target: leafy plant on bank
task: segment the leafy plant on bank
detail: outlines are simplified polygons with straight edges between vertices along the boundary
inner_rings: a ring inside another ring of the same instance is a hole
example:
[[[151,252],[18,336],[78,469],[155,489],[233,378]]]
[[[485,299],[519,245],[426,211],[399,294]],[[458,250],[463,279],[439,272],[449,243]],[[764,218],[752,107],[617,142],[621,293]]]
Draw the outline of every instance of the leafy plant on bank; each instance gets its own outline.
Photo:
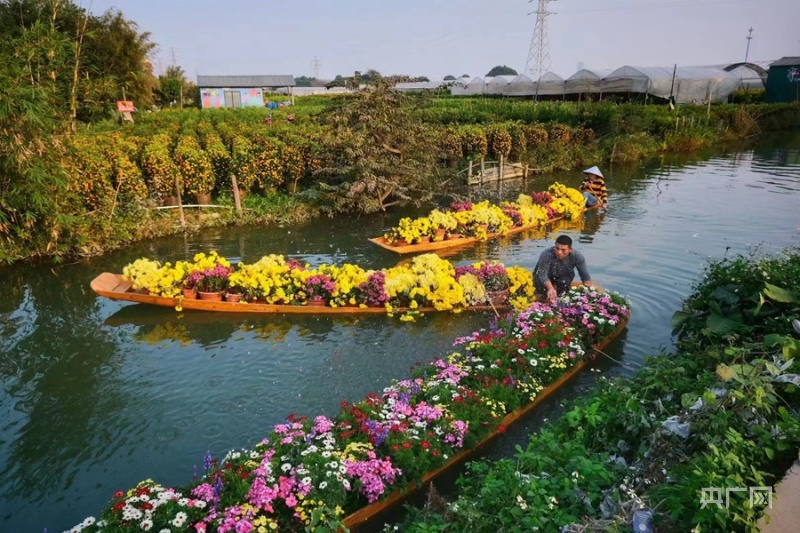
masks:
[[[471,465],[458,483],[459,493],[452,502],[441,501],[413,512],[402,527],[408,531],[483,531],[526,529],[582,531],[629,530],[634,510],[648,508],[655,513],[656,529],[668,531],[757,531],[757,522],[766,505],[748,505],[748,487],[772,487],[795,457],[800,445],[800,366],[795,361],[797,340],[789,325],[799,312],[794,296],[800,288],[800,256],[794,248],[773,257],[740,257],[712,262],[684,307],[692,311],[680,326],[679,353],[646,358],[646,366],[630,379],[603,380],[587,398],[576,400],[568,412],[531,438],[527,449],[518,448],[516,458]],[[719,332],[715,327],[722,318],[709,318],[725,312],[722,303],[731,308],[740,305],[742,321]],[[720,491],[719,505],[710,500],[709,487]],[[726,506],[724,499],[726,489],[737,489]]]

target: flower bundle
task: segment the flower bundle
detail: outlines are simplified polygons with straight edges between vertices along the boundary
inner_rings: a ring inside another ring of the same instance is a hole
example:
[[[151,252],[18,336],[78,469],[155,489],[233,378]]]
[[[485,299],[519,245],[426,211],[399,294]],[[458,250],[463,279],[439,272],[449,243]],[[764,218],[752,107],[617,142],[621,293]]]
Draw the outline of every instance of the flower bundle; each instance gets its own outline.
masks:
[[[546,191],[520,195],[516,202],[504,202],[499,205],[492,204],[487,200],[475,203],[470,200],[451,203],[449,210],[434,210],[428,216],[415,219],[403,218],[397,225],[383,236],[390,245],[402,240],[404,244],[418,243],[424,237],[431,235],[438,228],[445,228],[452,232],[456,227],[463,228],[468,235],[482,240],[494,235],[505,235],[512,227],[531,226],[541,227],[553,218],[564,217],[569,220],[574,220],[582,213],[585,201],[580,191],[556,182]]]
[[[327,302],[332,298],[333,294],[336,290],[336,284],[329,276],[322,274],[313,274],[305,279],[304,291],[305,291],[307,300],[323,300]]]
[[[458,279],[466,273],[474,274],[481,282],[484,286],[485,290],[490,292],[506,290],[510,288],[511,282],[508,272],[504,266],[496,262],[481,262],[466,266],[456,268],[456,275]]]
[[[231,451],[219,460],[206,454],[203,473],[183,488],[165,488],[148,479],[127,492],[118,491],[96,521],[91,516],[71,530],[90,533],[126,531],[219,532],[338,529],[346,515],[397,490],[404,490],[409,482],[419,482],[426,473],[440,467],[461,450],[475,446],[492,432],[504,429],[499,424],[506,415],[536,399],[542,391],[585,357],[588,347],[574,325],[587,313],[610,318],[628,316],[625,299],[589,291],[576,291],[559,306],[535,305],[455,342],[456,351],[415,369],[410,377],[354,403],[344,402],[334,418],[290,416],[284,423],[276,424],[264,439],[250,449]]]
[[[200,292],[219,292],[228,287],[228,283],[229,277],[233,270],[232,268],[221,264],[217,264],[212,267],[201,270],[193,270],[187,277],[184,283],[184,288],[192,288]]]
[[[146,289],[149,294],[172,298],[180,296],[182,288],[193,288],[186,285],[187,277],[194,272],[200,272],[212,269],[218,265],[228,268],[231,266],[229,262],[212,250],[207,256],[204,252],[196,254],[191,262],[185,261],[177,261],[174,265],[169,262],[163,264],[159,262],[143,258],[137,260],[123,268],[123,278],[132,282],[133,289]]]

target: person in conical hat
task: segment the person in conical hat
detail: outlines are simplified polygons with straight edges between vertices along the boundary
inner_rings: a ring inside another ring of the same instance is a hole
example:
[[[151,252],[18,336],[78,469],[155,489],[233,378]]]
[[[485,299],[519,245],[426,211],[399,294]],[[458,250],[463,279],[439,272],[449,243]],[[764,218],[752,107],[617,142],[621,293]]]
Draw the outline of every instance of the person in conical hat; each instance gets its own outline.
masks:
[[[596,165],[583,171],[585,178],[580,187],[580,190],[583,194],[586,201],[585,208],[592,208],[599,204],[600,207],[607,208],[608,195],[603,176],[600,170]]]

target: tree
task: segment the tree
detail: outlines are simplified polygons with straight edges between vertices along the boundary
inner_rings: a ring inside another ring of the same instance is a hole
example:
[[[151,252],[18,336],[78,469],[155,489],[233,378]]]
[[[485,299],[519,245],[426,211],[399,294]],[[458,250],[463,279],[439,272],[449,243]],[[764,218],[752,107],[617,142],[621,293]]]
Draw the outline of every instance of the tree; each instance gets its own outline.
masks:
[[[448,75],[443,78],[445,82],[446,81],[455,81],[456,79],[456,77],[452,75]]]
[[[500,66],[496,66],[489,71],[486,75],[487,77],[491,77],[503,75],[518,75],[517,71],[507,66],[504,65]]]
[[[303,76],[295,77],[296,86],[301,87],[311,87],[316,78],[312,77]]]
[[[430,148],[429,133],[416,114],[413,98],[393,90],[387,80],[379,80],[374,84],[358,90],[354,98],[335,104],[325,112],[325,120],[332,128],[336,158],[318,173],[324,180],[320,186],[323,208],[330,213],[341,212],[367,213],[385,210],[393,205],[410,202],[417,203],[430,199],[433,188],[431,181],[436,165],[436,154]]]

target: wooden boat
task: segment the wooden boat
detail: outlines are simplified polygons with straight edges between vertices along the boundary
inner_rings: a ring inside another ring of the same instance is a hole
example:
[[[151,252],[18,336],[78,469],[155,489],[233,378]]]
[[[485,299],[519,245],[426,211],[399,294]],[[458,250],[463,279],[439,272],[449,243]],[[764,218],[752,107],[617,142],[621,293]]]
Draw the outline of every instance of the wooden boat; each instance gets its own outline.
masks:
[[[584,358],[557,380],[542,390],[533,402],[510,413],[501,420],[497,429],[471,449],[463,450],[451,458],[446,464],[424,476],[420,483],[412,483],[404,490],[397,490],[393,492],[386,498],[365,506],[345,517],[344,524],[347,528],[357,529],[404,500],[450,469],[462,463],[471,456],[494,440],[505,431],[498,428],[506,428],[528,414],[547,398],[590,363],[590,359]],[[594,353],[602,351],[618,337],[626,328],[628,319],[623,319],[613,332],[592,347]]]
[[[383,248],[399,254],[420,253],[435,252],[441,250],[464,247],[500,237],[512,235],[526,231],[542,229],[542,225],[537,223],[509,228],[507,232],[503,234],[499,233],[489,234],[486,239],[481,239],[474,237],[466,237],[423,243],[398,246],[393,245],[388,242],[385,237],[370,238],[369,241]],[[564,219],[563,215],[547,220],[545,225],[553,223]],[[597,209],[598,205],[583,210],[582,213]]]
[[[131,281],[126,281],[121,275],[107,272],[99,275],[91,282],[91,289],[100,296],[112,299],[148,304],[166,307],[174,307],[181,305],[184,310],[196,310],[235,313],[275,313],[298,314],[386,314],[387,310],[383,307],[343,307],[292,305],[282,305],[262,303],[253,303],[214,301],[195,299],[186,299],[172,298],[152,295],[133,289]],[[463,308],[465,310],[486,311],[507,309],[505,305],[501,307],[486,305]],[[424,313],[439,311],[432,307],[423,307],[415,310]],[[408,310],[401,308],[395,311],[402,313]]]

